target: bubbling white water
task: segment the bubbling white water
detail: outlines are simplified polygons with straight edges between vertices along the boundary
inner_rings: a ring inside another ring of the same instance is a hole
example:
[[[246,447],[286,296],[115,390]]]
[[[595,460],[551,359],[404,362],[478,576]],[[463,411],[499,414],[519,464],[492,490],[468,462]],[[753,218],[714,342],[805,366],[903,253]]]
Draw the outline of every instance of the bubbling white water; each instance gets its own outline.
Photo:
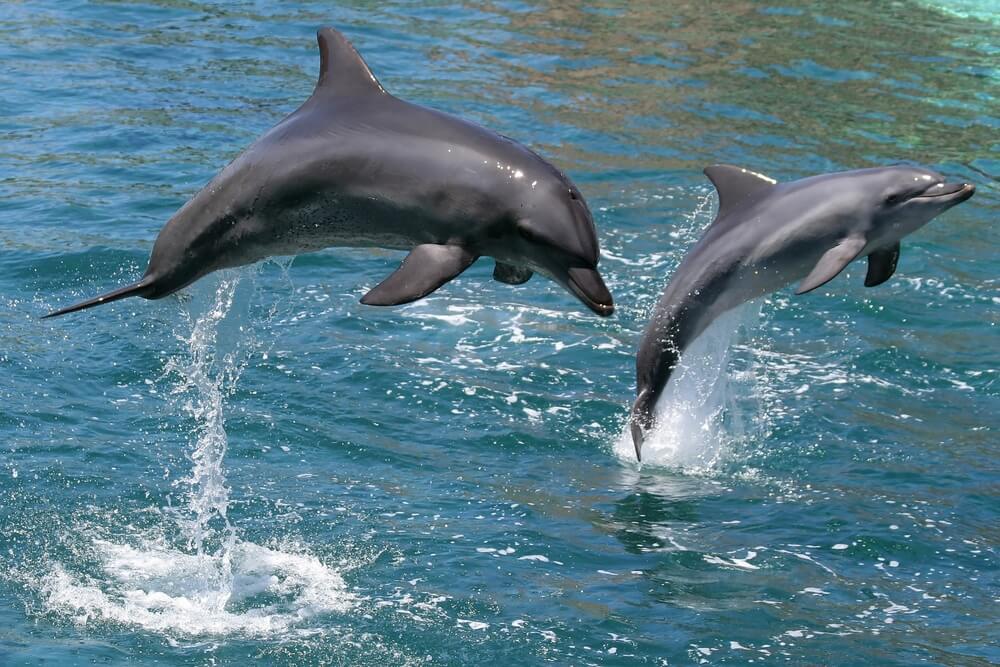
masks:
[[[74,574],[58,563],[38,583],[45,605],[82,626],[92,622],[116,622],[175,637],[240,634],[252,636],[274,636],[295,630],[303,621],[320,614],[344,612],[353,606],[354,596],[347,591],[341,575],[310,554],[289,552],[290,547],[273,549],[239,540],[221,554],[191,554],[163,542],[140,540],[137,547],[98,540],[93,543],[104,573],[99,577]]]
[[[720,316],[682,355],[678,365],[654,408],[655,424],[646,435],[642,450],[643,465],[672,467],[695,473],[710,473],[716,470],[748,436],[758,420],[753,369],[734,371],[731,362],[731,352],[741,330],[754,327],[760,318],[760,303],[749,303]],[[623,462],[635,462],[635,452],[627,422],[614,444],[614,453]]]
[[[356,601],[338,572],[296,545],[271,548],[243,541],[228,515],[230,489],[226,485],[224,459],[229,441],[225,428],[225,404],[246,365],[263,344],[252,332],[252,327],[238,324],[239,314],[231,315],[243,272],[222,272],[209,307],[201,314],[186,313],[187,333],[177,335],[187,352],[169,361],[164,375],[178,378],[171,392],[194,423],[190,474],[175,484],[185,487],[186,505],[165,510],[180,530],[181,539],[170,540],[162,534],[137,535],[124,544],[92,536],[87,556],[98,561],[101,575],[74,574],[57,562],[36,583],[46,607],[83,625],[93,621],[116,622],[174,636],[226,635],[233,633],[270,636],[291,631],[311,616],[347,611]],[[228,335],[225,326],[236,327],[235,335]]]

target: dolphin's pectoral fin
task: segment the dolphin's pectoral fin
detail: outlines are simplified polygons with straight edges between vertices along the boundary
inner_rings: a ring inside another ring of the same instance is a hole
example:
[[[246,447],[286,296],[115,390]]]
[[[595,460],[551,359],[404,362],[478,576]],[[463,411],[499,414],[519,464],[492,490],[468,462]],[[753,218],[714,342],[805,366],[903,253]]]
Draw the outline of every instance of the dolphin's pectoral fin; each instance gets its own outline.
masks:
[[[859,255],[866,245],[865,237],[858,235],[853,235],[845,238],[839,243],[824,254],[808,276],[801,282],[796,290],[796,294],[803,294],[821,286],[831,280],[837,275],[852,261]]]
[[[461,246],[432,244],[423,244],[417,246],[410,252],[396,271],[367,293],[361,300],[364,305],[386,306],[397,305],[415,301],[428,295],[466,270],[478,257]]]
[[[533,271],[529,269],[497,261],[493,273],[493,277],[496,281],[512,285],[519,285],[528,281],[533,276]]]
[[[891,246],[875,251],[868,255],[868,269],[864,283],[866,287],[873,287],[881,284],[888,280],[893,274],[897,265],[900,253],[900,244],[897,242]]]
[[[715,187],[719,197],[719,209],[716,219],[722,218],[726,216],[738,207],[745,206],[752,202],[767,192],[776,184],[775,180],[761,174],[742,168],[730,165],[721,164],[711,166],[704,169],[704,173],[711,181]]]

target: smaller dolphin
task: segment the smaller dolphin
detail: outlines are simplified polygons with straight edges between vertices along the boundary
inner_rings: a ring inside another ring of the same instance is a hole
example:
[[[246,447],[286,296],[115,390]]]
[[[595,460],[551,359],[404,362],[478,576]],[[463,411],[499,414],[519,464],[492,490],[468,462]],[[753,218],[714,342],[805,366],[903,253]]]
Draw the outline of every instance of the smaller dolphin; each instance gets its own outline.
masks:
[[[719,194],[719,209],[715,219],[692,250],[682,260],[654,310],[639,347],[637,358],[637,397],[630,413],[630,430],[639,461],[644,432],[653,425],[653,409],[682,353],[719,315],[743,303],[801,280],[795,294],[804,294],[830,281],[857,257],[869,258],[865,286],[877,286],[892,277],[900,254],[900,239],[915,231],[946,210],[970,198],[976,190],[972,184],[948,183],[935,171],[909,166],[865,169],[821,175],[785,183],[739,167],[718,164],[704,170]]]
[[[601,317],[613,313],[613,299],[596,268],[600,250],[591,214],[579,191],[561,171],[521,144],[463,119],[398,99],[384,89],[349,41],[332,27],[319,30],[320,74],[313,93],[299,108],[258,139],[173,215],[157,236],[145,274],[138,282],[44,316],[53,317],[133,296],[155,299],[165,297],[216,270],[248,264],[272,255],[292,255],[333,246],[383,247],[410,251],[398,269],[361,298],[363,304],[386,306],[417,301],[459,275],[482,255],[495,258],[495,280],[519,285],[538,272],[553,279]]]

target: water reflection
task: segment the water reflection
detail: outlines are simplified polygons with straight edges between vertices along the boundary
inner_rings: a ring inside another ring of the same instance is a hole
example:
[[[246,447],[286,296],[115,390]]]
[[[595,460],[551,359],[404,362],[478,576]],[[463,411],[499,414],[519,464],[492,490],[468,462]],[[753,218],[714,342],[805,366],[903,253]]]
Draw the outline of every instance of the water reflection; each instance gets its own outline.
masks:
[[[955,41],[943,24],[951,20],[939,11],[915,4],[820,3],[797,1],[776,9],[745,1],[705,7],[704,3],[600,3],[597,7],[555,2],[538,11],[521,11],[501,2],[476,5],[505,19],[506,31],[518,37],[504,42],[490,64],[507,71],[501,86],[508,90],[536,90],[540,93],[512,101],[552,122],[577,126],[588,140],[582,146],[564,147],[566,157],[597,169],[612,167],[671,169],[700,167],[706,160],[749,161],[782,175],[837,166],[857,166],[904,158],[926,163],[967,162],[994,141],[998,121],[988,103],[996,99],[996,83],[984,79],[997,65],[988,48],[994,26],[981,24],[982,40]],[[617,138],[629,147],[619,153],[591,150],[593,144]],[[675,149],[666,153],[656,150],[665,145]]]

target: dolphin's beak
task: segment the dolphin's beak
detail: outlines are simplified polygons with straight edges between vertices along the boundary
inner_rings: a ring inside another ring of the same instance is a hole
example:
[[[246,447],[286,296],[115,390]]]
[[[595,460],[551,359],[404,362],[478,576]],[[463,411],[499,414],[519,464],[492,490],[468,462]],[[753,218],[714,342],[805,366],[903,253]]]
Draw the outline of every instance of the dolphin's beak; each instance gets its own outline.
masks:
[[[569,290],[594,312],[601,316],[610,316],[614,311],[613,298],[599,273],[593,269],[578,267],[568,269],[567,284]]]
[[[963,202],[972,197],[976,189],[973,184],[963,183],[940,183],[931,187],[926,191],[913,199],[924,199],[928,200],[932,199],[943,198],[947,202],[953,205]]]

